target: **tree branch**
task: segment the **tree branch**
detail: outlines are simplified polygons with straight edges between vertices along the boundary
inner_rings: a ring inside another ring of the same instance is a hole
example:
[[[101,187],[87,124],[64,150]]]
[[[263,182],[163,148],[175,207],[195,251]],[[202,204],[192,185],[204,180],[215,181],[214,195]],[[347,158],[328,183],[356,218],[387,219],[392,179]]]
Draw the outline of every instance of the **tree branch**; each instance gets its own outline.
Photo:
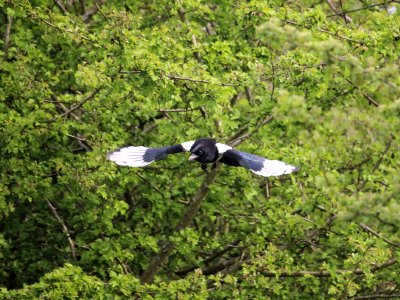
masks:
[[[171,74],[166,74],[168,75],[164,75],[170,79],[177,80],[189,81],[194,82],[205,83],[214,84],[222,86],[239,86],[238,84],[224,83],[211,83],[211,81],[202,79],[196,79],[187,77],[183,77]]]
[[[4,37],[4,43],[3,50],[4,54],[3,59],[6,60],[7,60],[8,55],[8,51],[10,42],[11,29],[13,21],[13,16],[7,16],[7,22]]]
[[[185,23],[189,28],[189,23],[186,17],[186,12],[183,7],[180,7],[177,12],[178,12],[178,14],[182,23]],[[195,49],[197,46],[197,41],[196,37],[192,32],[191,41]],[[194,55],[197,60],[197,61],[201,61],[201,56],[199,52],[198,51],[194,51]],[[190,28],[189,29],[190,31]]]
[[[400,248],[400,243],[397,243],[390,240],[384,237],[379,233],[375,231],[367,225],[362,223],[357,224],[363,229],[368,232],[377,237],[381,239],[387,243],[393,246]]]
[[[98,4],[96,0],[94,0],[94,6],[90,9],[85,11],[82,17],[84,23],[88,23],[96,13],[100,11],[100,13],[104,16],[102,17],[106,17],[102,11],[101,10],[101,5],[103,5],[103,1],[97,1],[99,2]]]
[[[77,104],[73,106],[67,111],[61,114],[60,117],[68,116],[68,115],[81,107],[85,103],[90,100],[94,98],[94,97],[101,89],[102,88],[97,88],[92,92],[90,94]]]
[[[306,270],[296,271],[288,272],[290,271],[276,272],[260,270],[261,274],[266,277],[301,277],[309,275],[316,277],[331,277],[332,275],[330,272],[321,270],[322,271],[312,271]],[[395,258],[393,258],[381,264],[377,265],[372,265],[370,268],[371,272],[375,272],[398,263],[398,260]],[[359,268],[354,269],[339,269],[334,272],[337,274],[343,274],[348,273],[356,275],[364,275],[365,271]]]
[[[360,296],[352,298],[354,300],[359,300],[376,299],[385,299],[396,298],[400,299],[400,294],[372,294],[370,295]]]
[[[68,13],[67,9],[65,7],[61,1],[60,0],[56,0],[54,1],[56,5],[57,5],[64,15]]]
[[[360,8],[346,11],[340,12],[335,12],[335,14],[329,15],[326,17],[332,17],[340,15],[347,14],[364,10],[372,8],[378,6],[383,6],[394,2],[395,3],[399,3],[399,1],[386,1],[381,3],[368,5]]]
[[[337,16],[338,15],[343,16],[344,19],[346,23],[351,23],[352,21],[353,20],[344,13],[345,12],[340,12],[338,8],[336,7],[335,3],[331,0],[326,0],[326,1],[333,12],[335,12]]]
[[[245,87],[245,91],[246,97],[250,105],[253,106],[254,104],[252,93],[250,87]]]
[[[48,199],[46,199],[47,203],[51,210],[53,214],[60,224],[61,224],[64,234],[67,236],[71,251],[73,259],[76,260],[76,253],[75,244],[69,232],[68,228],[63,220],[59,215],[56,208],[55,207]]]
[[[235,242],[224,247],[223,249],[216,251],[204,259],[201,264],[207,264],[213,261],[221,256],[233,248],[238,244],[239,244],[240,240],[236,240]],[[200,267],[200,263],[192,266],[184,268],[185,269],[178,270],[174,273],[180,276],[183,276],[192,271]]]
[[[228,141],[228,144],[233,147],[235,147],[242,143],[256,132],[263,126],[268,123],[270,123],[273,119],[273,117],[271,116],[267,116],[266,118],[258,123],[254,129],[242,135],[237,137],[232,140]]]
[[[360,44],[365,44],[361,41],[355,40],[348,37],[331,32],[325,29],[320,28],[316,27],[315,30],[337,37],[341,39]],[[290,20],[285,20],[285,22],[289,24],[298,26],[299,24],[294,21]]]
[[[161,78],[164,76],[170,79],[174,80],[187,81],[201,83],[205,83],[214,85],[225,86],[235,86],[233,87],[239,86],[243,86],[239,84],[229,83],[216,83],[212,82],[209,80],[201,79],[186,77],[178,75],[170,74],[163,74],[159,76]],[[122,70],[118,72],[121,74],[139,74],[146,71],[139,70],[125,71],[127,70]]]
[[[190,225],[198,211],[209,190],[209,186],[214,182],[219,168],[218,163],[205,177],[202,184],[193,198],[181,220],[173,232],[177,232],[186,228]],[[151,283],[163,264],[175,248],[175,244],[170,241],[166,241],[158,254],[152,258],[149,265],[140,277],[141,283]]]
[[[39,20],[53,28],[61,32],[66,32],[74,35],[77,36],[82,39],[98,45],[102,48],[106,48],[103,46],[98,44],[96,41],[89,38],[70,29],[64,28],[59,27],[44,19],[38,16],[34,15],[30,15]]]
[[[377,102],[369,96],[362,91],[360,87],[356,86],[351,80],[347,79],[345,80],[354,87],[354,88],[359,90],[364,97],[368,100],[370,104],[372,104],[377,107],[379,107],[379,103]]]

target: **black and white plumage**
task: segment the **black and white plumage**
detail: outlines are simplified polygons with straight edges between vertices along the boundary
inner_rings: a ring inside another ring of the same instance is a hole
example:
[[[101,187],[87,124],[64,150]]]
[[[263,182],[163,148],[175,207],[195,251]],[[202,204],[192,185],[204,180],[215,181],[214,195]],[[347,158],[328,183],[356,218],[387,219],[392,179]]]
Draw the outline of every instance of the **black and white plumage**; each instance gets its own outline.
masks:
[[[203,164],[220,162],[232,166],[241,166],[250,170],[256,174],[266,177],[288,174],[298,171],[297,167],[285,163],[277,160],[269,160],[253,154],[239,151],[227,145],[219,143],[212,139],[207,138],[203,138],[195,141],[189,141],[181,144],[159,148],[148,148],[141,146],[137,147],[133,146],[122,148],[107,154],[107,159],[114,162],[118,165],[136,167],[143,167],[155,161],[165,159],[168,155],[187,151],[191,153],[189,160],[194,160]]]

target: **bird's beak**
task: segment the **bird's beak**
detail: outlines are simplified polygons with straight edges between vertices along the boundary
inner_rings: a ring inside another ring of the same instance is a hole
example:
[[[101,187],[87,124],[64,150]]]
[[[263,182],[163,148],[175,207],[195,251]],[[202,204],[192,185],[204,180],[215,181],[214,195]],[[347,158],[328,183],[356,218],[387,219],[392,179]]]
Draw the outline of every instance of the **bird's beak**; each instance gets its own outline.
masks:
[[[193,154],[191,154],[189,158],[189,161],[192,161],[197,159],[199,157],[197,155]]]

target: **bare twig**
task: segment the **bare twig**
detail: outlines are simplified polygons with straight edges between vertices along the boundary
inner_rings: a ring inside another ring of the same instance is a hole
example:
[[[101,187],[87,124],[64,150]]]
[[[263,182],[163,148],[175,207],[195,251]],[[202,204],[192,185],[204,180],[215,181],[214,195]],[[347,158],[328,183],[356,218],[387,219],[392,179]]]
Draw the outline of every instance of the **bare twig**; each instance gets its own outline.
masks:
[[[103,3],[103,1],[97,1],[99,2],[98,4],[96,0],[95,2],[94,0],[94,6],[90,9],[85,11],[82,16],[82,19],[84,23],[88,23],[96,13],[100,11],[101,14],[106,18],[106,17],[102,11],[101,10],[101,6]]]
[[[379,158],[375,163],[372,169],[372,172],[374,172],[378,169],[380,165],[383,160],[384,156],[386,155],[390,148],[392,144],[393,140],[393,135],[391,135],[389,140],[386,145],[384,150]],[[362,180],[357,188],[357,192],[361,191],[363,189],[367,182],[367,180]]]
[[[106,48],[105,47],[97,43],[96,41],[89,38],[85,36],[70,29],[64,28],[59,27],[44,19],[40,17],[36,16],[33,16],[44,23],[57,30],[61,32],[66,32],[74,35],[77,36],[82,39],[90,42],[97,45],[102,48]]]
[[[315,30],[337,37],[341,39],[360,44],[365,44],[361,41],[355,40],[348,37],[331,32],[325,29],[319,28],[315,28]],[[299,25],[297,22],[290,20],[285,20],[285,22],[289,24],[298,26]]]
[[[171,74],[168,74],[164,76],[168,77],[167,78],[175,80],[179,80],[195,82],[204,83],[214,84],[222,86],[239,86],[238,84],[226,83],[212,83],[211,81],[202,79],[197,79],[186,77],[179,76]]]
[[[306,270],[294,271],[290,272],[286,271],[281,272],[279,271],[269,271],[261,270],[260,272],[263,276],[268,277],[300,277],[308,275],[318,277],[330,277],[332,276],[331,272],[320,270],[322,271],[312,271]],[[398,263],[398,261],[396,258],[392,258],[381,264],[377,265],[372,265],[370,268],[371,272],[375,272]],[[364,269],[357,268],[355,269],[339,269],[334,272],[337,274],[341,274],[348,273],[356,275],[362,275],[365,273]]]
[[[250,87],[245,87],[245,91],[246,97],[250,105],[253,106],[254,104],[252,93]]]
[[[58,109],[59,110],[63,113],[67,112],[69,109],[60,101],[57,98],[53,93],[51,96],[52,100],[48,100],[49,102],[54,103],[55,103]],[[71,112],[69,115],[75,120],[81,123],[83,123],[83,122],[80,117],[75,114],[76,113]]]
[[[63,229],[64,234],[67,236],[69,243],[73,259],[76,260],[76,253],[75,244],[69,232],[68,228],[63,220],[59,215],[55,206],[47,199],[46,198],[47,203],[51,210],[53,214],[58,221],[61,225]]]
[[[228,144],[233,147],[235,147],[242,143],[256,132],[263,126],[266,124],[270,123],[273,119],[273,117],[271,116],[267,116],[266,118],[258,123],[254,129],[248,132],[231,140],[228,140]]]
[[[369,96],[362,91],[361,88],[354,84],[351,80],[347,79],[345,80],[354,87],[354,88],[359,90],[364,97],[368,100],[370,104],[372,104],[377,107],[379,107],[379,103],[377,102]]]
[[[270,52],[271,72],[271,84],[272,86],[270,98],[272,102],[274,98],[275,88],[275,70],[274,59],[272,49],[269,48]]]
[[[68,12],[63,3],[61,3],[63,2],[59,0],[55,0],[55,4],[57,5],[64,15],[68,13]]]
[[[139,173],[137,172],[136,174],[140,179],[151,187],[156,191],[164,198],[164,194],[160,191],[160,189],[155,186],[149,181],[145,178]]]
[[[381,239],[387,243],[393,246],[400,248],[400,243],[397,243],[390,240],[384,237],[379,233],[375,231],[367,225],[362,223],[357,224],[363,229],[368,232],[377,237]]]
[[[13,21],[13,16],[9,16],[11,15],[7,16],[7,22],[4,37],[4,44],[3,49],[4,55],[3,53],[4,60],[6,60],[8,56],[8,51],[10,42],[11,30],[12,25]]]
[[[171,109],[160,109],[157,111],[162,112],[185,112],[197,110],[197,108],[173,108]]]
[[[126,264],[117,257],[116,258],[117,262],[121,265],[124,271],[125,276],[126,275],[131,273],[130,272],[129,273],[128,268]]]
[[[97,88],[92,92],[90,94],[77,104],[73,106],[67,111],[61,114],[60,117],[68,116],[71,113],[78,109],[85,103],[90,100],[94,98],[95,95],[99,92],[101,88]]]
[[[187,81],[199,83],[205,83],[214,85],[225,86],[242,86],[241,84],[227,83],[216,83],[212,82],[209,80],[186,77],[178,75],[170,74],[163,74],[159,76],[162,77],[164,76],[172,80],[185,81]],[[128,71],[126,70],[122,70],[118,72],[121,74],[136,74],[145,73],[145,71],[140,70],[136,70]]]
[[[331,0],[326,0],[326,1],[333,12],[337,15],[343,16],[344,19],[346,23],[348,23],[352,22],[352,19],[345,14],[344,12],[340,12],[338,8],[336,7],[335,3]]]
[[[380,165],[383,160],[384,157],[388,152],[392,144],[394,137],[393,135],[390,135],[389,141],[387,142],[384,150],[379,158],[374,165],[372,170],[374,171],[378,169]]]
[[[186,12],[183,7],[180,7],[178,10],[178,14],[182,23],[185,23],[189,28],[189,23],[186,17]],[[191,38],[194,48],[197,48],[197,40],[195,35],[193,33],[191,37]],[[199,61],[201,60],[201,56],[199,52],[198,51],[194,51],[194,55],[197,60]],[[190,31],[190,28],[189,29]]]
[[[358,296],[350,299],[356,300],[360,300],[377,299],[387,299],[396,298],[400,299],[400,294],[370,294],[372,295]]]
[[[204,265],[209,263],[220,257],[227,252],[235,247],[240,241],[241,240],[236,240],[235,242],[224,247],[223,249],[216,251],[212,254],[204,259],[201,264]],[[183,276],[192,271],[193,271],[198,268],[200,264],[196,265],[194,265],[177,271],[174,273],[180,276]]]
[[[347,14],[364,10],[379,6],[383,6],[394,2],[397,3],[400,1],[385,1],[385,2],[374,4],[369,5],[356,9],[341,12],[337,12],[334,14],[326,16],[328,17],[332,17],[344,14]]]

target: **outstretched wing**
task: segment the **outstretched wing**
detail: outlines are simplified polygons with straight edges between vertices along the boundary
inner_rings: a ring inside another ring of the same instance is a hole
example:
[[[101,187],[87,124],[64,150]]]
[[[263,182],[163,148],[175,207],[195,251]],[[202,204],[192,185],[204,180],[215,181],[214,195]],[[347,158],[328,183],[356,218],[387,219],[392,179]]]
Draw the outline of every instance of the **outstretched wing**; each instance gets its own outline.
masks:
[[[179,152],[189,151],[194,142],[195,141],[190,141],[181,144],[159,148],[149,148],[142,146],[131,146],[118,149],[107,154],[107,160],[113,161],[118,165],[134,167],[142,167],[147,165],[155,161],[164,159],[170,154],[181,153]]]
[[[293,166],[277,160],[269,160],[259,156],[252,154],[236,150],[228,146],[221,144],[217,144],[220,154],[222,154],[220,161],[226,164],[234,166],[241,166],[250,170],[256,174],[266,177],[273,176],[279,176],[285,174],[289,174],[298,171],[297,167]]]

